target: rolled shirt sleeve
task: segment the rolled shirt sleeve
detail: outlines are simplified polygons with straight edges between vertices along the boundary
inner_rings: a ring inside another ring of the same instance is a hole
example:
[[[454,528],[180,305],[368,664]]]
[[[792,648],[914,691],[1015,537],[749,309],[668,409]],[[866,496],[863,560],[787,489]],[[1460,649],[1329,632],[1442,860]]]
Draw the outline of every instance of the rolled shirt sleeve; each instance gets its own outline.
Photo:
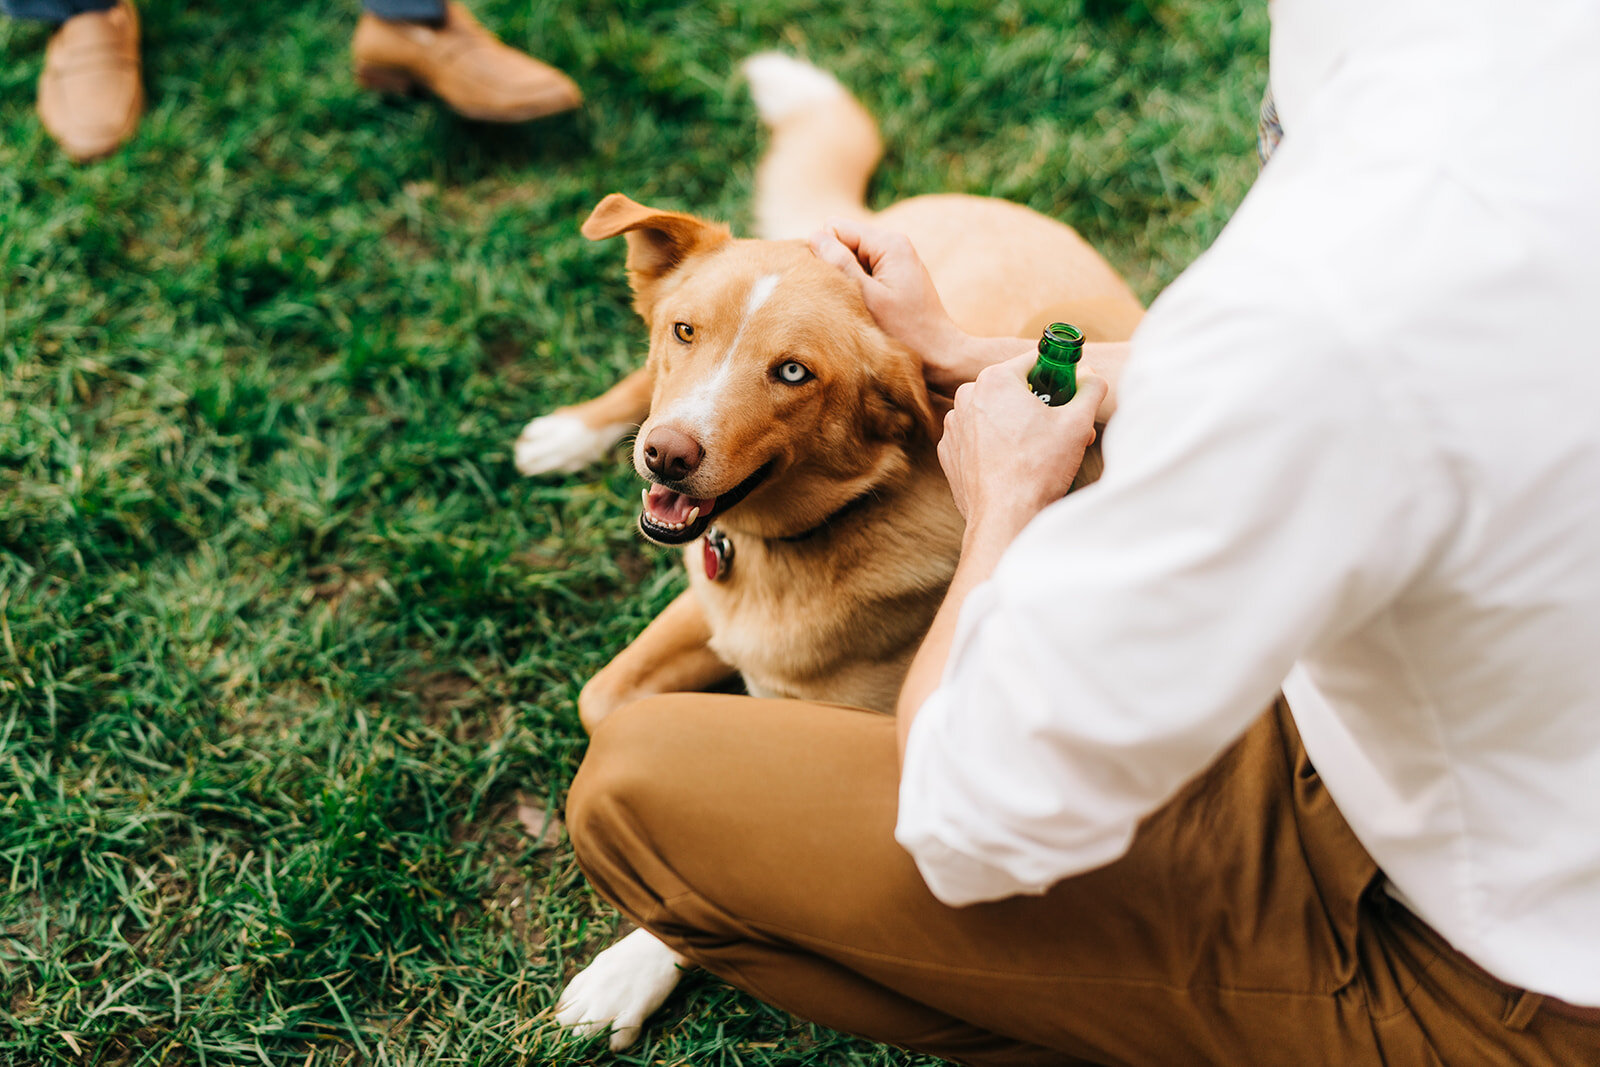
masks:
[[[1063,878],[1110,862],[1125,852],[1140,821],[1213,760],[1267,706],[1300,654],[1368,619],[1402,588],[1451,519],[1437,460],[1411,430],[1406,398],[1386,394],[1373,367],[1382,356],[1341,335],[1334,319],[1311,306],[1289,263],[1241,271],[1236,264],[1263,262],[1245,227],[1231,249],[1225,240],[1162,297],[1138,332],[1117,418],[1106,433],[1106,476],[1041,513],[1008,550],[991,578],[967,597],[940,686],[919,709],[905,748],[896,835],[937,897],[954,905],[1042,891]]]

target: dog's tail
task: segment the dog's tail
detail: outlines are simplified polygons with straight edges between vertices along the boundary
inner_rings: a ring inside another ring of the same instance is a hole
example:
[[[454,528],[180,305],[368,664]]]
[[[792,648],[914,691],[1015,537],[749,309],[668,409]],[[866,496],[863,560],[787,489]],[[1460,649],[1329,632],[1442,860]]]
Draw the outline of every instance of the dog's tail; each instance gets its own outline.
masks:
[[[865,218],[865,189],[882,151],[876,124],[867,112],[833,76],[802,60],[771,51],[751,56],[742,64],[757,108],[772,137],[757,170],[754,208],[757,234],[768,240],[806,237],[829,217]]]

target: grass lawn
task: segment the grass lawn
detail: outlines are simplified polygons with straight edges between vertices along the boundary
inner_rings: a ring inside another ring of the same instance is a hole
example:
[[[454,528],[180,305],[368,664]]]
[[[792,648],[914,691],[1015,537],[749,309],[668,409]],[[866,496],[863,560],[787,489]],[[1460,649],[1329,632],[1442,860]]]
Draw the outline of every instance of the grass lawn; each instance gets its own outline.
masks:
[[[134,144],[104,164],[75,168],[45,138],[31,110],[46,32],[0,19],[0,1064],[562,1064],[609,1058],[600,1045],[564,1039],[543,1016],[573,969],[614,935],[615,914],[586,887],[563,838],[543,846],[520,829],[516,807],[556,812],[585,747],[573,705],[580,684],[682,588],[672,553],[644,545],[632,529],[639,485],[620,457],[589,476],[530,483],[513,472],[510,442],[529,416],[596,392],[643,356],[644,333],[628,309],[619,244],[589,245],[577,225],[609,191],[744,223],[761,132],[734,69],[745,53],[780,46],[835,69],[880,118],[889,154],[872,188],[878,200],[952,189],[1008,196],[1072,223],[1150,299],[1214,238],[1254,176],[1253,115],[1265,78],[1266,5],[1174,0],[794,2],[476,0],[486,24],[576,75],[590,96],[583,114],[510,130],[462,123],[430,102],[380,100],[353,86],[345,58],[356,2],[145,0],[147,118]],[[690,979],[624,1064],[895,1065],[930,1062],[801,1024],[707,979]]]

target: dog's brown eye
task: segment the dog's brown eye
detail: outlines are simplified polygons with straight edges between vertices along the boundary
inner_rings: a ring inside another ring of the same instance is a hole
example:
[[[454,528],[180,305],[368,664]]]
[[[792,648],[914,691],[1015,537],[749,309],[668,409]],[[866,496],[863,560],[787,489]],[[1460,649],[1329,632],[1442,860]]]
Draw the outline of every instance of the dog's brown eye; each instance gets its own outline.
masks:
[[[797,361],[788,361],[781,364],[775,369],[775,373],[779,380],[786,384],[795,385],[805,382],[813,376],[809,369]]]
[[[676,322],[673,326],[673,333],[676,339],[683,343],[687,343],[691,342],[694,332],[693,326],[687,323],[681,322]]]

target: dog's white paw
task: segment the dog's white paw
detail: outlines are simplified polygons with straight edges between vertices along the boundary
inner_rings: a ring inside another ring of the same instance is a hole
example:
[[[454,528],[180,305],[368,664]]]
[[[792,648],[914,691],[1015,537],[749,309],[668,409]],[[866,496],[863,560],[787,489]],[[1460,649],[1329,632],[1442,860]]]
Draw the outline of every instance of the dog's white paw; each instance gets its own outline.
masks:
[[[515,443],[515,466],[525,477],[551,473],[575,473],[604,457],[615,444],[632,428],[630,424],[616,424],[595,429],[588,426],[577,416],[559,412],[532,419],[524,428]]]
[[[752,98],[762,119],[770,125],[776,124],[794,113],[819,103],[847,96],[846,90],[832,75],[805,61],[779,52],[763,52],[748,57],[741,66],[750,86]]]
[[[560,997],[555,1010],[556,1021],[583,1037],[611,1030],[610,1049],[617,1052],[632,1045],[640,1035],[643,1023],[668,998],[689,963],[645,930],[639,928],[598,954],[589,966],[572,979]]]

